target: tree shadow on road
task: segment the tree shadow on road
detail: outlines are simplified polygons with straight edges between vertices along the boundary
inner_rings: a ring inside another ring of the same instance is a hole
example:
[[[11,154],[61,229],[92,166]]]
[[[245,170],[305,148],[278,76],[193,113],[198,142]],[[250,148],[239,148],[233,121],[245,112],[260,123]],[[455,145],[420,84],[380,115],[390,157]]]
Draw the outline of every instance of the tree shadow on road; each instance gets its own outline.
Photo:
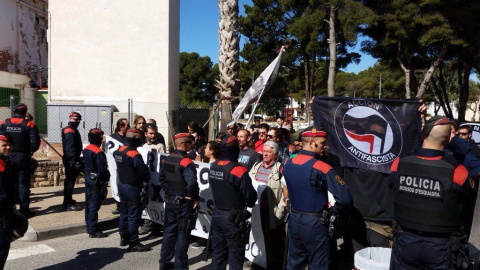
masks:
[[[76,258],[71,260],[60,263],[42,268],[38,268],[38,270],[60,270],[69,269],[67,270],[101,269],[114,262],[122,259],[125,253],[125,250],[120,248],[91,248],[93,249],[88,249],[77,252]]]

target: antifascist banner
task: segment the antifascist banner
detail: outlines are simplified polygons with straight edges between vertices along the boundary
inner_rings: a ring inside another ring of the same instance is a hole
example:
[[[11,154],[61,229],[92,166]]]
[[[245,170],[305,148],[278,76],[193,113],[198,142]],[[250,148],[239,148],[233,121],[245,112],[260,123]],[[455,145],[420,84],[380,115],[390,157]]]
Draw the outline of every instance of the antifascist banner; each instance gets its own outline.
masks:
[[[312,109],[315,126],[324,127],[328,134],[327,143],[329,147],[328,153],[339,156],[342,166],[358,168],[389,173],[391,164],[396,158],[412,154],[420,138],[421,125],[418,110],[420,103],[416,101],[346,98],[315,97],[312,104]]]
[[[161,156],[167,155],[162,153],[158,153],[149,149],[138,147],[137,150],[140,153],[150,172],[150,180],[148,184],[148,195],[149,201],[143,213],[142,218],[151,220],[156,223],[164,224],[164,217],[165,213],[164,202],[165,195],[159,183],[160,162]],[[202,238],[207,239],[210,232],[210,228],[212,212],[214,208],[213,196],[209,184],[208,179],[210,164],[202,162],[194,161],[195,166],[197,170],[197,179],[200,190],[200,199],[198,209],[198,217],[195,228],[192,232],[192,235]],[[252,216],[251,220],[252,226],[252,230],[249,241],[246,245],[246,255],[248,259],[265,268],[266,268],[265,246],[264,241],[261,223],[259,201],[258,199],[254,208],[248,210],[252,212]],[[116,168],[116,164],[112,153],[123,144],[118,141],[106,135],[106,147],[105,151],[111,176],[110,181],[112,192],[112,196],[118,201],[120,201],[118,194],[117,183],[118,178]],[[264,189],[260,190],[254,185],[257,190],[259,199]]]
[[[239,118],[246,109],[259,98],[262,93],[266,93],[273,84],[278,72],[280,66],[280,62],[283,51],[283,46],[279,54],[275,59],[261,74],[255,81],[249,89],[241,100],[239,104],[236,108],[232,115],[232,121],[227,125],[229,126],[237,122]]]

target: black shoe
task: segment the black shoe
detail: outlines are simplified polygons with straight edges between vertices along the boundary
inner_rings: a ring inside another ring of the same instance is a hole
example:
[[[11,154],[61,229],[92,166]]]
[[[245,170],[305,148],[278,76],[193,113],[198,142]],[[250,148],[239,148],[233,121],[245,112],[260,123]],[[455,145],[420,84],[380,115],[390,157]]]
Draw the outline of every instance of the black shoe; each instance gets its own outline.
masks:
[[[32,211],[28,210],[20,210],[20,214],[21,214],[27,218],[30,218],[36,215],[36,213]]]
[[[97,232],[93,234],[89,234],[89,237],[92,238],[104,238],[108,236],[108,235],[100,231],[98,232]]]
[[[79,211],[83,210],[82,207],[79,206],[75,204],[70,204],[72,205],[64,206],[63,207],[64,211]]]
[[[120,210],[116,209],[111,212],[113,215],[117,215],[121,213],[118,211]]]
[[[165,264],[161,264],[160,266],[160,270],[163,270],[174,269],[175,267],[174,263],[170,262],[169,262]]]
[[[144,245],[140,243],[135,243],[137,244],[130,244],[127,250],[129,251],[127,252],[144,252],[149,251],[152,249],[148,246]]]
[[[129,237],[121,237],[120,244],[120,246],[125,246],[129,245],[130,239]]]

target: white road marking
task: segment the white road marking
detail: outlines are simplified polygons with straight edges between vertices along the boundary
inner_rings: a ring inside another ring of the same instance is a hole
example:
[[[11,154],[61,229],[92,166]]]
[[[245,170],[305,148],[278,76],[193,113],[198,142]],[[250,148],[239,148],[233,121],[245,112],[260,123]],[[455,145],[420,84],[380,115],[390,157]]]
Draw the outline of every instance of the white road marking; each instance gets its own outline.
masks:
[[[44,253],[55,252],[55,249],[52,248],[44,244],[22,248],[16,249],[11,249],[8,256],[7,261],[16,259],[26,257],[42,254]]]

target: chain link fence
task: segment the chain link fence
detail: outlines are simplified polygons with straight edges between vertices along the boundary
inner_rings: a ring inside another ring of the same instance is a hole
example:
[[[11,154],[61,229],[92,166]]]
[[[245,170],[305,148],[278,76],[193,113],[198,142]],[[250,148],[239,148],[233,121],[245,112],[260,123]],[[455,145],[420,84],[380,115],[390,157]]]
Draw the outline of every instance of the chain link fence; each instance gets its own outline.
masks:
[[[135,117],[142,116],[147,120],[154,119],[158,127],[158,131],[164,136],[167,146],[172,146],[172,136],[179,132],[188,132],[187,124],[192,121],[202,125],[211,140],[216,136],[219,116],[215,106],[208,108],[193,108],[186,106],[173,107],[166,103],[137,101],[133,99],[53,102],[48,103],[48,92],[37,91],[34,98],[19,98],[18,93],[5,97],[0,96],[0,120],[10,118],[17,103],[25,103],[28,107],[28,111],[32,116],[41,136],[41,143],[40,148],[34,155],[35,159],[42,160],[60,159],[63,152],[61,142],[61,131],[68,123],[68,116],[70,112],[75,111],[82,114],[82,120],[78,128],[84,144],[88,144],[88,131],[92,128],[101,128],[107,135],[114,134],[118,119],[125,118],[133,128]]]

